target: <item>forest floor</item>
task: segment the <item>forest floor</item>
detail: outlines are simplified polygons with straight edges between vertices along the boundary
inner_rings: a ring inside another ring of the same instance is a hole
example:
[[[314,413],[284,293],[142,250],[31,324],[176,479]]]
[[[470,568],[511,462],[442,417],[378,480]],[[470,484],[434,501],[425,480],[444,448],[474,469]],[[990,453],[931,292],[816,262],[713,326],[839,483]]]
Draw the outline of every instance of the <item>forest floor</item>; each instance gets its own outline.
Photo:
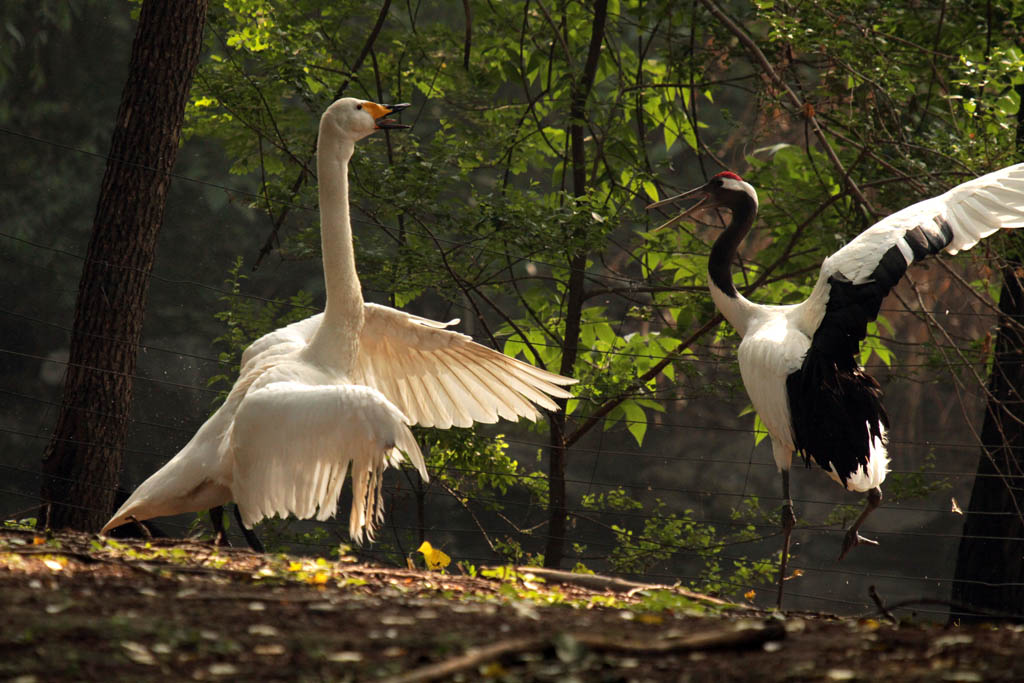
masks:
[[[496,681],[808,681],[812,680],[929,681],[1024,680],[1024,627],[1002,624],[949,628],[927,623],[895,623],[885,618],[842,619],[823,615],[772,614],[671,587],[642,587],[613,579],[568,577],[527,568],[480,570],[478,576],[366,565],[346,556],[336,560],[270,555],[185,541],[116,541],[78,533],[39,535],[26,530],[0,528],[0,680],[17,681],[347,681],[491,680]]]

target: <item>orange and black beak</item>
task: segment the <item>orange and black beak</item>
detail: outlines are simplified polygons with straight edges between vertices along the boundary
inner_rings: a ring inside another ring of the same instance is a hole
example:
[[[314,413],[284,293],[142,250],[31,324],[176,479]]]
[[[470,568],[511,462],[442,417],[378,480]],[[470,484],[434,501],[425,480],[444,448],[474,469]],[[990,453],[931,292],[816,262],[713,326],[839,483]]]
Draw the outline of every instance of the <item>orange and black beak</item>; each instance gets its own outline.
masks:
[[[376,125],[376,129],[402,129],[411,128],[411,126],[406,124],[402,124],[387,118],[385,118],[391,114],[399,112],[409,107],[410,103],[404,103],[392,105],[384,105],[368,102],[363,106],[374,118]]]

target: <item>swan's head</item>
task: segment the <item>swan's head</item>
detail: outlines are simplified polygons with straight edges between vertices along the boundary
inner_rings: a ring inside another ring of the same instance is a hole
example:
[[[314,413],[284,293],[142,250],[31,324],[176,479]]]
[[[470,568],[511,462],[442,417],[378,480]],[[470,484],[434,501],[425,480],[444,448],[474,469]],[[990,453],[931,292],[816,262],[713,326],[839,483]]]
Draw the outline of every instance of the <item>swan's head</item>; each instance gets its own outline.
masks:
[[[321,129],[329,127],[342,136],[353,140],[358,140],[380,129],[398,129],[411,127],[386,118],[390,114],[398,112],[410,106],[409,104],[385,105],[354,98],[342,98],[332,103],[323,114],[321,120]]]

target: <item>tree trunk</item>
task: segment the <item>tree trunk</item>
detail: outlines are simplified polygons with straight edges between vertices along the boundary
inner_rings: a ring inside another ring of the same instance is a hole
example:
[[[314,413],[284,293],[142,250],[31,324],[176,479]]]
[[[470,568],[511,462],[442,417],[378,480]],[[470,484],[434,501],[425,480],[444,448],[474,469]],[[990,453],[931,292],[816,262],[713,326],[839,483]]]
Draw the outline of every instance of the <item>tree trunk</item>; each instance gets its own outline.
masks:
[[[1020,264],[1011,261],[1003,271],[1004,282],[1000,297],[1001,322],[996,343],[994,363],[988,386],[990,394],[982,430],[982,451],[960,542],[952,594],[953,601],[974,607],[1024,615],[1024,556],[1021,544],[1024,534],[1021,512],[1024,507],[1021,454],[1024,450],[1024,407],[1017,387],[1024,387],[1024,341],[1020,329],[1024,322],[1024,294],[1014,271]],[[960,615],[959,620],[972,619]]]
[[[952,592],[953,601],[984,610],[1024,615],[1024,462],[1024,402],[1019,391],[1024,385],[1024,335],[1021,331],[1024,320],[1024,295],[1019,278],[1023,255],[1019,249],[1002,270],[1003,282],[999,302],[1000,319],[992,370],[988,386],[989,398],[982,430],[982,451],[960,542]],[[1017,150],[1024,153],[1024,85],[1015,87],[1022,98],[1017,118]],[[951,621],[985,620],[985,616],[951,615]]]
[[[43,457],[42,506],[38,523],[49,527],[91,530],[99,528],[111,513],[131,406],[133,377],[143,319],[145,300],[172,169],[176,156],[187,97],[200,52],[207,0],[147,0],[142,6],[131,55],[128,79],[123,91],[80,283],[62,403],[55,431]]]
[[[592,89],[604,36],[607,13],[607,0],[600,0],[594,4],[594,18],[586,62],[582,72],[573,89],[570,113],[570,140],[572,160],[573,191],[576,197],[583,197],[587,191],[585,132],[586,104]],[[565,437],[566,400],[558,400],[559,411],[550,417],[549,508],[548,537],[544,555],[544,567],[558,568],[563,558],[567,529],[567,498],[565,480],[567,453]],[[578,354],[587,254],[582,249],[569,257],[570,272],[566,297],[566,324],[560,373],[570,377]]]

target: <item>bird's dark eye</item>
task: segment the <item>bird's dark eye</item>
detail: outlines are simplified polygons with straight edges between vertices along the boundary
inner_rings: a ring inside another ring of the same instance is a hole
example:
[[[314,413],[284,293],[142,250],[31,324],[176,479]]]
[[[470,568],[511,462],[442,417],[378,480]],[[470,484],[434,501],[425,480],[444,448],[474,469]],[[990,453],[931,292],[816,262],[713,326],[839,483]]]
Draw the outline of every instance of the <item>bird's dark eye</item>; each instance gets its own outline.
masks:
[[[357,110],[362,110],[362,104],[357,104],[356,107]]]
[[[717,187],[721,187],[724,184],[722,179],[720,178],[715,178],[712,180],[712,184]]]

